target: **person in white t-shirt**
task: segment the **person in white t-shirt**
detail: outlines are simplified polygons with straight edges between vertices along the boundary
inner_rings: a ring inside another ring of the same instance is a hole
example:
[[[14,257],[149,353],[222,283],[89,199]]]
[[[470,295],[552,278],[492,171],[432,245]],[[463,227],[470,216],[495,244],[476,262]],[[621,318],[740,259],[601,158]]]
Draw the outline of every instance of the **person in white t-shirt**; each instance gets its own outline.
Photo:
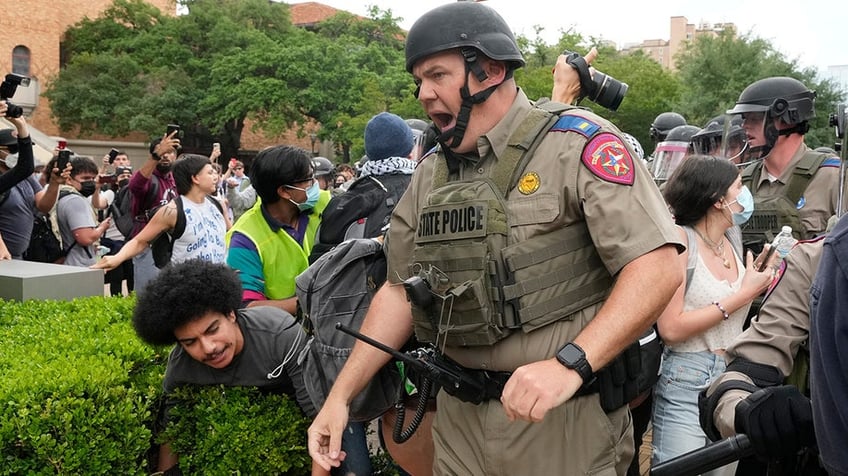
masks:
[[[231,225],[229,217],[220,210],[225,209],[226,203],[219,206],[212,202],[217,186],[218,176],[206,156],[191,154],[183,154],[174,164],[172,169],[177,190],[181,198],[186,221],[185,229],[182,235],[174,241],[171,262],[177,263],[196,258],[215,263],[225,263],[224,235]],[[142,252],[163,232],[172,232],[176,226],[178,216],[177,203],[173,200],[158,209],[147,225],[114,256],[105,256],[91,267],[95,269],[113,269],[124,261]]]

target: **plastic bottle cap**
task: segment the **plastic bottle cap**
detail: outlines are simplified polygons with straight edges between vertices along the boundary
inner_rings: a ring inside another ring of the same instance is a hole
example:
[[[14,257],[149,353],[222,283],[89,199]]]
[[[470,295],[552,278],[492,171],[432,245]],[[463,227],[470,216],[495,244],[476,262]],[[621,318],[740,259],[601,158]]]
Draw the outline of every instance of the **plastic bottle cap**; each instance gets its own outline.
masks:
[[[784,225],[782,228],[782,233],[790,234],[792,233],[792,229],[790,226]]]

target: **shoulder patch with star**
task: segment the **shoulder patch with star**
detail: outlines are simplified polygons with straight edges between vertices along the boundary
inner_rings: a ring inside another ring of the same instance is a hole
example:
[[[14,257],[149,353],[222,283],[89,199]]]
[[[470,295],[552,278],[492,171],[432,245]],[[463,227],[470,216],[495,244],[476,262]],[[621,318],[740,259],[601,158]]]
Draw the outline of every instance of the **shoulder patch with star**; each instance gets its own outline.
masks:
[[[613,134],[604,132],[596,136],[585,146],[582,156],[583,163],[590,171],[603,180],[624,185],[633,185],[635,177],[635,173],[633,160],[626,147],[618,137]]]

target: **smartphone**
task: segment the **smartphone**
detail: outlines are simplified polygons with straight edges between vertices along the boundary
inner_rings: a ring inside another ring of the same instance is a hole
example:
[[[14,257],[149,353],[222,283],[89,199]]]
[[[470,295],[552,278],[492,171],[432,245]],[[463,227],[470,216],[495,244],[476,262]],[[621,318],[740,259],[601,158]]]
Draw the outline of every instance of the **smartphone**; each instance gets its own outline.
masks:
[[[236,166],[237,161],[235,158],[231,158],[229,162],[229,167],[232,168]]]
[[[111,175],[100,175],[99,178],[99,183],[102,184],[112,184],[116,182],[116,175],[109,174]]]
[[[175,138],[179,138],[181,129],[180,125],[174,124],[168,124],[167,127],[166,132],[166,136],[171,134],[172,132],[176,131],[176,133],[173,137]]]
[[[71,150],[64,149],[63,150],[59,150],[56,165],[58,169],[60,174],[63,172],[69,162],[71,154]]]
[[[58,143],[58,149],[62,150],[67,148],[67,141],[65,140],[59,140]]]
[[[760,264],[758,271],[763,272],[767,268],[767,264],[776,250],[776,246],[770,246],[768,251],[763,260]]]
[[[216,143],[218,142],[214,143],[213,144],[213,149],[220,149],[220,143]]]
[[[108,162],[109,164],[113,164],[119,152],[119,150],[114,148],[112,148],[109,153],[109,157]]]

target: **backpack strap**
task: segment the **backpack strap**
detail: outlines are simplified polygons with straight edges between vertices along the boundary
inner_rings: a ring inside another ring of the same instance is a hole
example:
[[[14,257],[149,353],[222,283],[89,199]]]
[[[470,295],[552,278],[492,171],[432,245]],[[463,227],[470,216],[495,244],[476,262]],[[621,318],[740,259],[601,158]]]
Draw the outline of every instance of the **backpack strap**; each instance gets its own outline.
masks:
[[[682,226],[687,236],[687,245],[688,257],[686,275],[686,279],[685,292],[688,292],[694,271],[697,264],[698,250],[698,243],[693,229],[689,226]]]
[[[70,195],[82,195],[77,192],[65,189],[59,191],[56,203],[56,207],[58,207],[58,203],[64,198]],[[62,249],[60,257],[66,257],[69,253],[77,244],[75,239],[70,246],[65,249],[61,240],[61,232],[59,235],[60,245],[62,245]],[[88,258],[92,258],[91,254],[87,246],[84,249]]]
[[[796,204],[804,193],[809,183],[817,171],[825,162],[829,158],[828,154],[822,153],[811,150],[806,152],[804,156],[794,169],[793,174],[786,189],[786,195],[793,204]]]
[[[829,163],[830,155],[809,149],[805,154],[801,160],[794,168],[791,176],[785,190],[785,195],[793,204],[798,202],[815,174],[822,165]],[[742,171],[742,183],[753,191],[753,185],[759,183],[762,177],[763,163],[764,162],[760,161],[747,167]]]
[[[218,210],[223,216],[224,212],[223,207],[221,203],[214,197],[210,195],[206,195],[206,199],[208,199]]]
[[[170,241],[172,247],[174,241],[179,238],[183,235],[186,227],[186,217],[182,200],[182,196],[179,195],[173,199],[173,200],[177,208],[177,216],[175,225],[172,233],[170,233]]]
[[[741,174],[742,179],[742,183],[750,189],[753,194],[754,192],[752,184],[759,183],[761,175],[761,171],[764,163],[760,161],[755,163],[751,164],[744,168]]]
[[[150,179],[151,184],[145,197],[145,205],[144,209],[140,211],[140,215],[136,216],[134,220],[143,223],[149,222],[149,221],[158,209],[159,205],[154,203],[155,198],[158,194],[160,186],[159,179],[155,174],[151,174]]]

